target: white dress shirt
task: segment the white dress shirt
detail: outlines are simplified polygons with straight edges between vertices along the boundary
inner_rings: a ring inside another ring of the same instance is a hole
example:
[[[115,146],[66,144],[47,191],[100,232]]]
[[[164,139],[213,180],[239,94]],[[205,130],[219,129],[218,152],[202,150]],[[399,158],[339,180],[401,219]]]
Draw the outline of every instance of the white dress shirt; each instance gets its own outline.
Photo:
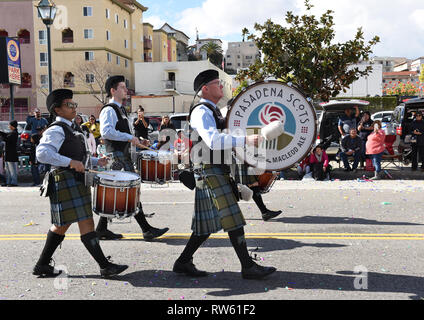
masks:
[[[58,167],[68,167],[72,159],[59,154],[59,151],[65,139],[65,134],[61,126],[56,125],[49,128],[44,132],[36,149],[36,156],[37,160],[41,163],[48,164]],[[61,117],[57,116],[56,121],[64,122],[70,126],[72,125],[72,122],[68,120]],[[98,159],[93,157],[91,159],[93,166],[97,165]]]
[[[196,130],[202,139],[208,147],[212,150],[225,150],[230,149],[234,147],[243,147],[245,144],[245,136],[233,136],[229,134],[222,133],[218,131],[213,113],[209,108],[204,105],[202,105],[195,108],[191,115],[190,124],[192,128]],[[206,99],[201,99],[199,103],[207,102],[217,108],[217,106],[212,102]]]
[[[132,135],[127,133],[121,132],[115,129],[116,125],[118,121],[118,118],[115,111],[112,107],[105,107],[101,112],[99,117],[100,123],[100,131],[102,138],[109,140],[116,141],[130,141],[133,137]],[[108,102],[115,104],[120,108],[121,104],[112,99]],[[131,127],[129,123],[130,131]]]

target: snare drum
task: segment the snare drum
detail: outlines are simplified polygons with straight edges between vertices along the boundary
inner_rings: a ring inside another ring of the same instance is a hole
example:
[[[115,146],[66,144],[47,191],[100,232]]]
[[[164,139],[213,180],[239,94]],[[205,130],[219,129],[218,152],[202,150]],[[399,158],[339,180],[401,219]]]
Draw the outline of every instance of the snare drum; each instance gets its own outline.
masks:
[[[140,195],[140,188],[141,178],[136,174],[131,172],[117,171],[105,171],[107,172],[97,174],[94,178],[93,211],[102,217],[124,219],[122,218],[130,217],[138,213],[138,206]]]
[[[276,172],[266,172],[260,175],[258,180],[259,186],[260,189],[262,194],[267,193],[270,191],[278,176],[278,173]]]
[[[145,182],[155,182],[161,184],[171,180],[171,166],[172,154],[168,152],[164,152],[160,151],[159,152],[151,151],[143,151],[138,158],[137,165],[141,178]]]

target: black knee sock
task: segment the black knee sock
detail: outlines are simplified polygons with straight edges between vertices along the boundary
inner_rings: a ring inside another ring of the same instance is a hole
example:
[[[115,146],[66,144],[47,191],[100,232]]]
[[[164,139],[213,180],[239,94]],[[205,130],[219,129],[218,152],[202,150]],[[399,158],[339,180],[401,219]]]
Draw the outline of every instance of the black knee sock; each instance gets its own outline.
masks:
[[[104,255],[102,250],[99,244],[99,240],[96,233],[94,231],[81,236],[81,240],[86,248],[99,265],[101,267],[99,268],[104,268],[108,266],[109,265],[109,261],[107,259]]]
[[[100,217],[96,230],[97,231],[103,231],[107,229],[108,219],[104,217]]]
[[[253,194],[253,199],[256,204],[260,210],[262,212],[260,213],[264,213],[268,210],[267,209],[264,203],[261,195],[259,191],[259,187],[254,187],[250,189],[252,189],[254,193]]]
[[[39,259],[37,263],[37,265],[48,265],[52,256],[57,248],[65,238],[65,235],[60,235],[55,233],[50,230],[49,230],[45,244],[45,245]]]
[[[241,228],[228,232],[230,240],[234,248],[242,266],[242,268],[249,268],[253,265],[253,261],[249,255],[247,248],[246,240],[244,234],[244,230],[242,226]]]
[[[134,216],[135,219],[141,228],[143,232],[145,232],[149,231],[152,227],[153,226],[150,226],[145,217],[141,204],[139,204],[139,206],[140,210],[138,214]]]
[[[181,254],[177,261],[181,263],[185,263],[189,262],[192,258],[193,255],[202,244],[209,238],[210,234],[206,235],[198,236],[193,233],[192,234],[185,248]]]

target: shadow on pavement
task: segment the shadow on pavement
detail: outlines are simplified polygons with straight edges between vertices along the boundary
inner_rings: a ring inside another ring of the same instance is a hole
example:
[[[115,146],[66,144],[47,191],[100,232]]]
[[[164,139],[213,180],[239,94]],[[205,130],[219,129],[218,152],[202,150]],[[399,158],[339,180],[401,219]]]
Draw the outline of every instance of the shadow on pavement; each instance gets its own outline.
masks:
[[[171,271],[157,270],[141,270],[119,276],[114,279],[127,282],[135,287],[174,289],[211,289],[198,295],[209,295],[219,297],[230,297],[236,295],[241,295],[267,292],[278,289],[288,290],[294,292],[298,290],[325,290],[349,292],[400,293],[411,294],[410,299],[419,300],[424,296],[424,278],[414,276],[369,272],[365,280],[358,281],[359,275],[351,271],[339,271],[332,275],[315,273],[278,271],[262,280],[243,280],[240,272],[223,271],[212,273],[203,278],[195,278],[177,274]],[[354,287],[359,283],[367,286],[361,290]],[[85,276],[85,278],[98,278],[98,276]],[[70,276],[70,278],[82,278],[82,276]]]
[[[360,218],[336,217],[326,216],[305,216],[303,217],[286,217],[273,219],[268,221],[267,223],[274,223],[278,222],[294,224],[346,224],[379,225],[393,225],[416,226],[421,224],[406,222],[386,222],[366,219]],[[248,219],[251,220],[258,220],[262,221],[262,219]]]

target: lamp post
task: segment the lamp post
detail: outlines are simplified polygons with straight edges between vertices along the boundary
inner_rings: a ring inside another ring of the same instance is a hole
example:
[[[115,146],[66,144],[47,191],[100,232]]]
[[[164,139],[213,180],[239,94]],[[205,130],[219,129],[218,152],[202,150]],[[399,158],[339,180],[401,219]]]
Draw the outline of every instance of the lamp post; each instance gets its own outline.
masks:
[[[48,68],[49,90],[49,94],[52,90],[52,84],[51,51],[50,28],[55,18],[57,10],[56,5],[50,0],[41,0],[36,7],[41,18],[47,29],[48,51]]]

